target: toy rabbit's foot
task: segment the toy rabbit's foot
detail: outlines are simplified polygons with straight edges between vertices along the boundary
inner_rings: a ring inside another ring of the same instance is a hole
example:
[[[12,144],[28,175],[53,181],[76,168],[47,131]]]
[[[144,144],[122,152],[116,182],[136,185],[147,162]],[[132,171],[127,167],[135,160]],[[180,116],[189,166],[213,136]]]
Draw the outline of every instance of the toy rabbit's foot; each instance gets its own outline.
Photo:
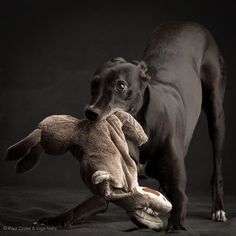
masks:
[[[142,195],[147,197],[151,200],[149,200],[152,206],[151,208],[153,209],[153,208],[159,212],[165,212],[165,213],[169,212],[172,208],[172,204],[159,192],[153,189],[146,187],[142,187],[140,186],[136,188],[138,193],[142,194]]]
[[[94,184],[98,184],[103,182],[109,180],[110,176],[108,172],[104,171],[96,171],[92,176],[92,183]]]
[[[70,228],[73,221],[73,214],[71,212],[68,212],[64,213],[54,217],[50,217],[42,218],[37,221],[38,224],[41,224],[51,226],[67,228]]]
[[[154,216],[158,216],[159,214],[159,213],[150,208],[146,207],[143,209],[143,210],[150,215]]]
[[[163,221],[156,215],[151,215],[154,214],[159,214],[153,211],[151,213],[153,214],[148,214],[147,212],[148,208],[147,210],[138,209],[140,210],[136,210],[130,214],[131,218],[131,221],[139,227],[142,228],[147,228],[160,231],[163,227]]]
[[[218,211],[213,211],[212,214],[212,220],[219,222],[225,222],[227,221],[226,214],[224,210],[216,210]]]

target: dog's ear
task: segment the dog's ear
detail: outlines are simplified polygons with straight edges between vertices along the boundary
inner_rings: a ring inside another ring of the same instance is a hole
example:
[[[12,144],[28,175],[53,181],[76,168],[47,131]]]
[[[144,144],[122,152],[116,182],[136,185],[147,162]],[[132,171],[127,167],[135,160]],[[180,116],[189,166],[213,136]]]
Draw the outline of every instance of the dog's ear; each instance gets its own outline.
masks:
[[[140,71],[139,70],[139,75],[142,80],[146,82],[150,80],[150,77],[147,73],[148,69],[147,64],[143,61],[140,62],[136,65],[139,67]]]
[[[100,74],[102,70],[106,69],[104,68],[109,68],[122,63],[126,63],[126,60],[123,58],[121,57],[117,57],[108,61],[102,65],[95,71],[94,76],[96,76]]]
[[[117,57],[113,59],[109,62],[116,62],[117,64],[124,63],[127,61],[123,58],[121,57]]]

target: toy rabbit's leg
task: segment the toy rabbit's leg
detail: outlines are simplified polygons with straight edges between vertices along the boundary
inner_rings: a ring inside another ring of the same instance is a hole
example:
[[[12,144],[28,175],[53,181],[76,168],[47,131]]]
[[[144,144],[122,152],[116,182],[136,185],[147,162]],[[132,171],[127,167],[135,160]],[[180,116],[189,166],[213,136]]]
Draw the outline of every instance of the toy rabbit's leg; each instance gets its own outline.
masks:
[[[93,195],[80,204],[72,209],[66,212],[54,217],[50,217],[39,219],[37,223],[41,224],[57,226],[61,226],[67,228],[71,226],[73,224],[79,223],[79,221],[92,215],[105,212],[108,206],[108,201],[101,197],[96,195]]]
[[[102,196],[108,201],[113,201],[118,200],[123,198],[128,197],[132,195],[132,192],[125,192],[123,189],[113,188],[110,180],[105,180],[107,181],[101,182],[99,188],[100,186],[100,192],[101,196]]]
[[[91,180],[93,184],[97,185],[97,184],[101,183],[110,179],[110,174],[106,171],[96,171],[92,176]]]
[[[159,230],[163,228],[163,223],[159,217],[155,213],[157,212],[151,211],[150,213],[149,202],[149,197],[137,191],[135,191],[132,195],[131,197],[128,197],[115,202],[114,203],[124,209],[125,209],[131,221],[139,227],[142,228],[148,228],[152,229]]]
[[[116,189],[118,190],[115,190],[109,191],[109,194],[106,194],[105,197],[106,200],[113,201],[118,200],[123,198],[128,197],[132,195],[132,192],[125,192],[122,190]]]
[[[148,228],[152,229],[159,230],[163,227],[163,223],[159,217],[158,218],[158,214],[159,210],[167,212],[167,207],[169,206],[168,210],[172,209],[170,208],[171,205],[167,200],[159,199],[159,197],[164,197],[162,194],[152,189],[145,187],[136,187],[136,188],[133,194],[129,197],[113,202],[117,205],[126,210],[132,222],[136,224],[138,226],[144,228]],[[161,205],[166,205],[166,209],[165,207]]]
[[[114,187],[112,183],[115,183],[115,181],[111,175],[106,171],[96,171],[92,176],[92,183],[96,185],[100,184],[99,185],[100,193],[106,200],[111,201],[120,199],[126,197],[131,196],[132,192],[125,192],[124,190],[117,188]]]
[[[137,192],[141,194],[147,199],[149,208],[154,211],[157,212],[162,212],[169,213],[172,208],[172,204],[159,192],[153,189],[146,187],[137,187]]]
[[[155,230],[161,230],[163,227],[163,222],[159,217],[151,215],[146,212],[142,209],[136,209],[136,210],[132,212],[128,212],[128,214],[130,218],[131,221],[139,227],[142,228],[149,228]]]

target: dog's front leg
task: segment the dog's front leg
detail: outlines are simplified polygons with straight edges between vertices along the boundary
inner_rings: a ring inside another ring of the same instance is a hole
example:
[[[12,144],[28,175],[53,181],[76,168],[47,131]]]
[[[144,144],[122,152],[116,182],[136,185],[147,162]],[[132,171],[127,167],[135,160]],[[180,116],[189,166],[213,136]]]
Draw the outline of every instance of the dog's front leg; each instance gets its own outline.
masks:
[[[184,226],[186,214],[187,203],[188,199],[185,192],[186,186],[186,174],[184,160],[181,156],[181,158],[175,157],[174,162],[170,162],[175,164],[168,165],[166,166],[166,170],[168,174],[168,176],[162,176],[162,178],[160,178],[160,184],[167,196],[170,200],[173,206],[172,210],[171,210],[169,219],[168,220],[168,225],[166,231],[169,232],[176,230],[186,230],[185,226]]]
[[[184,159],[181,151],[171,145],[166,144],[162,151],[162,155],[159,155],[157,159],[154,159],[148,162],[145,170],[148,175],[155,178],[159,181],[161,187],[168,198],[172,205],[172,208],[168,222],[167,231],[169,232],[177,230],[185,230],[185,220],[187,204],[188,199],[185,192],[187,179],[186,177],[186,173]]]
[[[92,195],[87,199],[83,202],[79,204],[79,205],[68,211],[58,215],[54,217],[50,217],[39,219],[37,223],[42,224],[48,225],[57,226],[65,228],[69,228],[71,225],[76,223],[90,216],[98,213],[105,212],[108,206],[108,201],[107,201],[103,198],[97,195]]]

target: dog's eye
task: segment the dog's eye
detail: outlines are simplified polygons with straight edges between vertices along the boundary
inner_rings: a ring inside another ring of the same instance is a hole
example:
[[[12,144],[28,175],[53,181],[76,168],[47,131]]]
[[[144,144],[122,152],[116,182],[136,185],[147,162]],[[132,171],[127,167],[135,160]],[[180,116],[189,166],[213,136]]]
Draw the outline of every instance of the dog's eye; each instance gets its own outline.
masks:
[[[127,87],[125,82],[121,81],[117,81],[116,84],[116,90],[119,91],[124,91],[126,88]]]

